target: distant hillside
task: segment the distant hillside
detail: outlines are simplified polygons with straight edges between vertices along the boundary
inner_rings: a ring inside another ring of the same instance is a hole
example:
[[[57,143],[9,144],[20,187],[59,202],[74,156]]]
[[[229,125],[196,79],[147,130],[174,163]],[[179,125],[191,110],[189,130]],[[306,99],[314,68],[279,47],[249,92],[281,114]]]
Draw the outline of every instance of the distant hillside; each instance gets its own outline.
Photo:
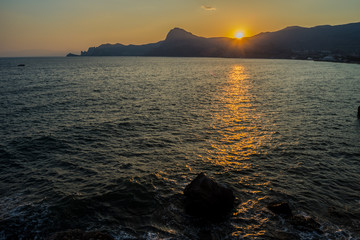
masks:
[[[97,47],[92,47],[85,51],[81,51],[81,56],[170,56],[193,57],[242,57],[275,58],[293,58],[316,57],[332,54],[351,56],[360,56],[360,23],[353,23],[349,24],[332,26],[318,26],[310,28],[298,27],[288,27],[279,31],[262,33],[249,38],[238,39],[222,37],[214,38],[206,38],[197,36],[180,28],[173,28],[167,35],[165,40],[154,43],[143,45],[104,44]]]
[[[332,26],[327,25],[323,26],[318,26],[310,28],[296,27],[288,27],[279,31],[260,34],[251,38],[252,43],[256,44],[258,47],[269,46],[269,45],[286,50],[299,51],[307,50],[308,51],[324,51],[337,52],[347,54],[355,53],[360,53],[360,23],[351,23],[351,24]]]
[[[146,55],[151,56],[164,56],[199,57],[225,57],[231,55],[231,51],[232,51],[238,48],[234,47],[239,40],[228,38],[208,38],[200,37],[196,36],[191,33],[179,28],[173,28],[168,34],[165,40],[155,48],[154,48]]]

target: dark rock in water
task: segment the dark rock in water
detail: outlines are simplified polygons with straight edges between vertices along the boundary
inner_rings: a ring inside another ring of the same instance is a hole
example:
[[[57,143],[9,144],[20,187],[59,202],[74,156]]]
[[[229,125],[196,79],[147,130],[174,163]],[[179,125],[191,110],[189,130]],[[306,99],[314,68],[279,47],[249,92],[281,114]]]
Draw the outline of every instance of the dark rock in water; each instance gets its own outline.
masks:
[[[24,64],[19,64],[16,66],[20,67],[24,67],[26,65]]]
[[[49,240],[114,240],[114,238],[110,235],[106,233],[100,232],[94,231],[96,232],[85,232],[81,230],[77,229],[73,230],[69,230],[61,232],[56,233],[51,236],[50,236]]]
[[[68,57],[78,57],[81,55],[77,55],[72,53],[69,53],[65,56]]]
[[[269,210],[273,211],[272,212],[285,218],[289,218],[293,216],[293,215],[292,211],[288,203],[284,202],[273,202],[275,203],[271,203],[267,206]]]
[[[309,216],[295,215],[297,216],[293,216],[290,221],[293,226],[298,229],[302,231],[305,231],[322,233],[322,231],[320,229],[321,225],[315,220],[311,217]]]
[[[293,233],[283,231],[279,231],[271,232],[270,230],[270,232],[266,234],[268,235],[266,239],[277,240],[300,240],[300,237],[296,235]]]
[[[217,220],[224,216],[232,210],[234,203],[235,198],[232,191],[228,188],[222,186],[213,180],[208,177],[203,173],[201,173],[188,185],[187,185],[184,191],[185,199],[185,211],[189,214],[195,216],[208,218],[212,220]]]
[[[330,219],[340,225],[340,224],[346,226],[356,225],[356,223],[354,221],[354,219],[360,219],[360,215],[355,212],[350,211],[346,209],[340,208],[339,208],[332,206],[333,207],[329,207],[327,212]],[[360,226],[359,229],[360,231]]]
[[[277,215],[279,215],[285,218],[295,228],[302,231],[305,231],[323,233],[320,229],[321,225],[315,220],[310,216],[296,215],[294,216],[290,207],[288,203],[284,202],[275,202],[268,204],[267,208]]]
[[[360,105],[358,108],[358,112],[357,116],[360,120]]]

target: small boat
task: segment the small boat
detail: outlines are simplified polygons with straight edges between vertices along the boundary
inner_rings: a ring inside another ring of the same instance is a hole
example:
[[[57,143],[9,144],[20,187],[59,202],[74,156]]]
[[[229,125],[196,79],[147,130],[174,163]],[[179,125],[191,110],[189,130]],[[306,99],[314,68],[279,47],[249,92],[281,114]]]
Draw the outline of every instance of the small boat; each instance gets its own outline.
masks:
[[[24,67],[26,65],[24,64],[19,64],[16,66],[20,67]]]

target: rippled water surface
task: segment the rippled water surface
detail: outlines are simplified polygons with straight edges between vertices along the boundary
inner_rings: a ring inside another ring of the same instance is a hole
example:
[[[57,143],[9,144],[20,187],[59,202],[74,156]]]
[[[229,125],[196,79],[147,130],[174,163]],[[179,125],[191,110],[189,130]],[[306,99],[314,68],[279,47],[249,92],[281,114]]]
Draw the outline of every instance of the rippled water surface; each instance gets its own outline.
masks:
[[[360,65],[305,61],[234,59],[113,57],[83,58],[18,58],[0,59],[0,239],[43,239],[58,231],[69,229],[100,230],[109,232],[117,239],[279,239],[285,236],[296,239],[358,239],[360,235],[360,123],[356,116],[360,100]],[[184,213],[182,190],[199,172],[204,172],[216,180],[231,187],[238,199],[234,210],[227,220],[216,223],[201,223]],[[267,209],[267,204],[273,201],[288,201],[296,214],[311,216],[321,224],[322,233],[299,230]],[[23,62],[26,67],[16,67]]]

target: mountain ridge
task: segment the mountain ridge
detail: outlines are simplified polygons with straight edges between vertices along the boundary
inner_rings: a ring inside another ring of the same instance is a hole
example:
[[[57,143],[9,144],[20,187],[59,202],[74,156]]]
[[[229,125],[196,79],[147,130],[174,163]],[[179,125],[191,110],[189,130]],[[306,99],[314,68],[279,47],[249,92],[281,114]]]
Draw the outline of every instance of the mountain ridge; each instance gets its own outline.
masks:
[[[81,51],[81,56],[159,56],[194,57],[241,57],[245,58],[249,57],[254,58],[305,58],[324,57],[324,55],[329,54],[360,56],[360,22],[337,25],[323,25],[311,27],[290,26],[274,32],[263,32],[253,36],[239,39],[224,37],[219,37],[207,38],[199,36],[178,27],[171,29],[164,40],[154,43],[139,45],[108,44],[103,44],[97,47],[91,47],[86,51]]]
[[[174,41],[181,40],[194,39],[199,38],[199,37],[181,28],[176,27],[172,29],[171,29],[168,33],[165,39],[165,41]]]

